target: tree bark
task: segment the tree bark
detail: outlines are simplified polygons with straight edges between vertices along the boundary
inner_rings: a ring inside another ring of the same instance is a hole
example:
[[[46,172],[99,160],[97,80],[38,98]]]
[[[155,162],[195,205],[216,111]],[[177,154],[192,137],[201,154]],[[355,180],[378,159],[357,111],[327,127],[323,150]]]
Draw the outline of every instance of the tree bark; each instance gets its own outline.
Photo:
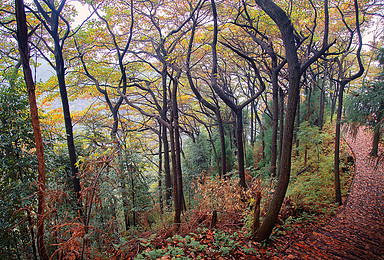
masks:
[[[334,164],[334,176],[335,198],[335,202],[339,204],[340,205],[342,205],[341,189],[340,184],[339,163],[340,164],[339,154],[340,146],[341,118],[342,114],[343,94],[345,86],[344,82],[342,82],[339,87],[337,114],[336,116],[335,143]]]
[[[272,76],[272,80],[273,91],[272,95],[273,101],[273,112],[272,129],[271,160],[271,164],[270,168],[271,176],[274,177],[276,176],[277,151],[277,145],[278,125],[279,112],[278,91],[278,81],[277,76],[277,72],[274,72]]]
[[[279,98],[280,110],[279,131],[279,155],[278,157],[279,163],[280,165],[282,150],[283,137],[284,123],[284,105],[284,92],[282,88],[280,88],[279,91]]]
[[[44,241],[44,230],[45,208],[45,171],[44,150],[38,114],[38,110],[36,102],[35,89],[35,83],[34,83],[30,66],[30,56],[28,44],[28,33],[26,17],[23,0],[15,0],[16,17],[17,25],[17,38],[22,66],[23,66],[24,77],[27,88],[33,130],[35,141],[38,164],[38,189],[37,193],[38,197],[37,230],[37,241],[38,251],[41,259],[45,260],[49,260]]]
[[[169,149],[169,145],[167,133],[167,127],[163,124],[162,139],[164,151],[164,162],[165,184],[165,198],[167,207],[169,208],[171,207],[172,181],[170,163]],[[162,109],[160,113],[161,118],[166,122],[167,120],[168,103],[167,92],[167,65],[163,63],[162,74],[162,89],[163,93]]]
[[[245,175],[245,166],[244,155],[243,134],[243,130],[242,113],[242,109],[239,109],[236,113],[236,137],[238,153],[238,161],[239,179],[240,187],[246,188]]]
[[[318,124],[319,126],[319,128],[321,131],[324,125],[324,121],[325,107],[325,85],[323,82],[323,85],[320,91],[321,91],[320,96],[319,114]],[[325,81],[325,78],[324,79]]]
[[[162,180],[162,158],[163,158],[162,151],[162,126],[160,122],[159,125],[159,158],[158,177],[158,185],[159,199],[160,211],[162,215],[163,213],[163,199]]]

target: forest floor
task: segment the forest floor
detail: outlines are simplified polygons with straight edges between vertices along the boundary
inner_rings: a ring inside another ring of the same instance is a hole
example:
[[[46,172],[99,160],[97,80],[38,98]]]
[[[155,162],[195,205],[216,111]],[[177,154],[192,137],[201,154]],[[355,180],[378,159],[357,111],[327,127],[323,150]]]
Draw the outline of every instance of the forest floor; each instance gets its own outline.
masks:
[[[344,205],[337,208],[336,214],[295,215],[289,222],[285,219],[279,222],[276,226],[270,240],[266,243],[257,243],[251,240],[243,228],[244,224],[239,217],[235,218],[230,228],[204,228],[178,235],[167,234],[172,228],[165,227],[163,231],[151,232],[139,239],[134,239],[121,249],[124,259],[229,259],[274,259],[384,259],[384,147],[380,147],[379,158],[381,162],[377,164],[377,159],[369,156],[372,141],[370,132],[360,128],[356,135],[344,132],[344,140],[348,145],[355,159],[354,170],[354,176],[349,195],[344,197]],[[206,221],[210,221],[209,213],[206,217]],[[190,222],[193,216],[187,224],[191,225],[196,222]]]
[[[352,150],[355,157],[355,175],[351,190],[343,208],[327,223],[319,227],[300,240],[296,240],[278,254],[284,259],[384,259],[384,165],[383,161],[377,163],[377,159],[373,159],[369,154],[372,141],[370,133],[361,127],[355,136],[345,133],[345,139]],[[383,146],[379,154],[383,155]]]

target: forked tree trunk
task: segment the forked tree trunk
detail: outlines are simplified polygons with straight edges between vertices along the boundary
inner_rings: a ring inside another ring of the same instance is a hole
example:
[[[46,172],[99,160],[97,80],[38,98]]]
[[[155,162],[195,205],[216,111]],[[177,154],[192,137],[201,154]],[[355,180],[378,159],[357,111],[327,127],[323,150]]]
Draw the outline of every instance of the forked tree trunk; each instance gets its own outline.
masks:
[[[28,32],[23,0],[15,0],[15,4],[17,25],[17,38],[22,66],[23,66],[24,77],[27,88],[30,111],[33,130],[36,148],[36,152],[38,161],[38,192],[37,190],[38,200],[37,225],[37,239],[38,251],[41,259],[45,260],[49,259],[44,242],[44,230],[45,208],[45,171],[44,150],[38,114],[38,110],[36,102],[35,87],[29,62],[30,62],[30,56],[28,44]]]

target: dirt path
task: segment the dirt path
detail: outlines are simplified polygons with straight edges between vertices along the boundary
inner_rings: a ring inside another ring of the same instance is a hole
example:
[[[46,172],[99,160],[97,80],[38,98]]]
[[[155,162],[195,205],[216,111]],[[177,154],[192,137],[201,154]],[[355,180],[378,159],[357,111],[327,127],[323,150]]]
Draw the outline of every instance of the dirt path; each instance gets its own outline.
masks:
[[[384,165],[382,161],[376,168],[368,154],[372,143],[370,134],[362,129],[360,129],[355,139],[345,133],[345,139],[355,154],[356,164],[355,175],[350,194],[344,207],[328,224],[318,229],[303,241],[295,242],[286,250],[286,255],[283,259],[384,259]]]

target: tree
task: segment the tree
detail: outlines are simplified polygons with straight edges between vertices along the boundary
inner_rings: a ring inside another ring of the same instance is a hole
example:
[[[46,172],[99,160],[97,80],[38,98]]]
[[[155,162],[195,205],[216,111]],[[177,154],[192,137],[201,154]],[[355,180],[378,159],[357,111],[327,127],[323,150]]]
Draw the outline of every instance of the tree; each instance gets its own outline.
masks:
[[[237,155],[238,159],[238,167],[240,183],[240,186],[245,189],[246,188],[245,175],[244,151],[243,134],[243,109],[262,94],[265,89],[265,85],[261,77],[258,69],[254,60],[244,55],[229,45],[226,45],[243,58],[247,60],[254,71],[255,75],[259,81],[260,86],[257,92],[254,92],[254,95],[246,100],[239,104],[232,100],[230,93],[226,92],[223,88],[219,86],[218,81],[218,59],[217,54],[218,32],[218,22],[216,6],[215,1],[211,0],[212,9],[214,26],[213,34],[213,38],[211,46],[212,50],[212,62],[211,83],[212,87],[217,94],[223,101],[227,106],[229,106],[234,113],[236,117],[236,141],[238,153]]]
[[[260,241],[268,238],[271,233],[277,219],[288,186],[290,175],[292,144],[294,124],[299,97],[300,87],[300,78],[310,65],[325,53],[331,45],[328,44],[328,24],[329,20],[328,13],[328,2],[326,0],[324,5],[325,15],[325,27],[323,40],[323,44],[320,50],[314,52],[313,56],[309,58],[301,65],[299,61],[294,31],[294,27],[286,13],[280,7],[270,0],[256,0],[257,5],[275,22],[279,29],[284,45],[288,68],[289,85],[287,107],[287,113],[285,118],[283,138],[281,159],[278,170],[279,176],[273,197],[271,201],[266,215],[262,224],[255,234],[255,240]]]
[[[355,15],[355,20],[356,30],[358,38],[358,47],[356,53],[359,69],[355,74],[350,76],[346,76],[342,66],[342,62],[338,59],[336,59],[339,67],[339,85],[338,104],[336,122],[335,148],[334,163],[335,190],[335,201],[340,205],[342,205],[341,191],[340,184],[339,167],[340,161],[339,157],[340,147],[341,118],[342,117],[343,101],[343,95],[345,87],[348,83],[358,78],[363,75],[364,69],[361,57],[362,41],[362,37],[360,29],[359,14],[359,6],[357,0],[354,1]],[[347,24],[344,19],[344,16],[342,16],[345,25],[350,33],[350,47],[352,41],[354,32]],[[346,50],[349,51],[349,46]]]
[[[286,63],[285,59],[278,63],[278,55],[274,48],[274,46],[267,36],[258,28],[258,23],[256,24],[252,18],[248,10],[248,3],[245,1],[243,1],[242,9],[239,10],[239,14],[234,23],[241,28],[251,37],[252,41],[256,43],[261,48],[263,52],[267,53],[270,59],[270,65],[262,59],[262,63],[266,64],[272,86],[273,113],[272,114],[272,127],[273,131],[272,133],[271,156],[271,164],[270,168],[271,176],[276,177],[277,147],[278,121],[279,119],[279,94],[278,96],[279,89],[279,85],[278,78],[280,71]],[[244,24],[238,21],[241,16],[244,20]],[[280,104],[280,106],[284,107],[284,104]]]
[[[43,25],[46,30],[52,38],[54,47],[52,49],[49,43],[43,40],[45,47],[54,55],[55,61],[55,65],[44,55],[45,58],[55,70],[58,82],[62,104],[66,133],[67,146],[68,150],[75,194],[79,202],[80,215],[82,211],[81,208],[80,194],[81,190],[80,182],[78,176],[78,169],[76,165],[77,159],[73,133],[73,129],[65,78],[66,71],[63,53],[64,43],[70,35],[70,23],[63,17],[62,12],[66,3],[66,0],[61,0],[58,4],[51,0],[43,0],[44,7],[38,0],[33,0],[38,12],[31,10],[35,16]],[[65,24],[65,28],[61,28],[63,22]],[[41,48],[39,52],[43,53]]]
[[[191,56],[192,52],[193,42],[195,38],[195,34],[197,23],[197,18],[194,17],[188,49],[187,55],[186,62],[187,71],[186,72],[189,84],[192,90],[199,102],[212,111],[213,111],[216,117],[220,137],[221,155],[221,167],[219,170],[219,176],[222,177],[226,175],[227,171],[227,158],[225,148],[225,137],[224,130],[220,108],[218,104],[213,104],[205,99],[197,88],[192,77],[191,72],[190,64]],[[213,76],[215,75],[211,74],[211,84]]]
[[[24,77],[27,88],[31,117],[36,148],[36,152],[38,161],[38,198],[37,233],[37,239],[38,251],[41,259],[45,260],[49,259],[44,242],[44,229],[45,207],[45,187],[46,183],[45,178],[45,171],[44,150],[38,115],[38,110],[36,102],[35,89],[35,85],[33,80],[32,73],[29,63],[30,56],[29,52],[28,41],[29,35],[27,27],[27,23],[23,0],[16,0],[15,3],[17,27],[17,38],[22,67],[23,67]]]

